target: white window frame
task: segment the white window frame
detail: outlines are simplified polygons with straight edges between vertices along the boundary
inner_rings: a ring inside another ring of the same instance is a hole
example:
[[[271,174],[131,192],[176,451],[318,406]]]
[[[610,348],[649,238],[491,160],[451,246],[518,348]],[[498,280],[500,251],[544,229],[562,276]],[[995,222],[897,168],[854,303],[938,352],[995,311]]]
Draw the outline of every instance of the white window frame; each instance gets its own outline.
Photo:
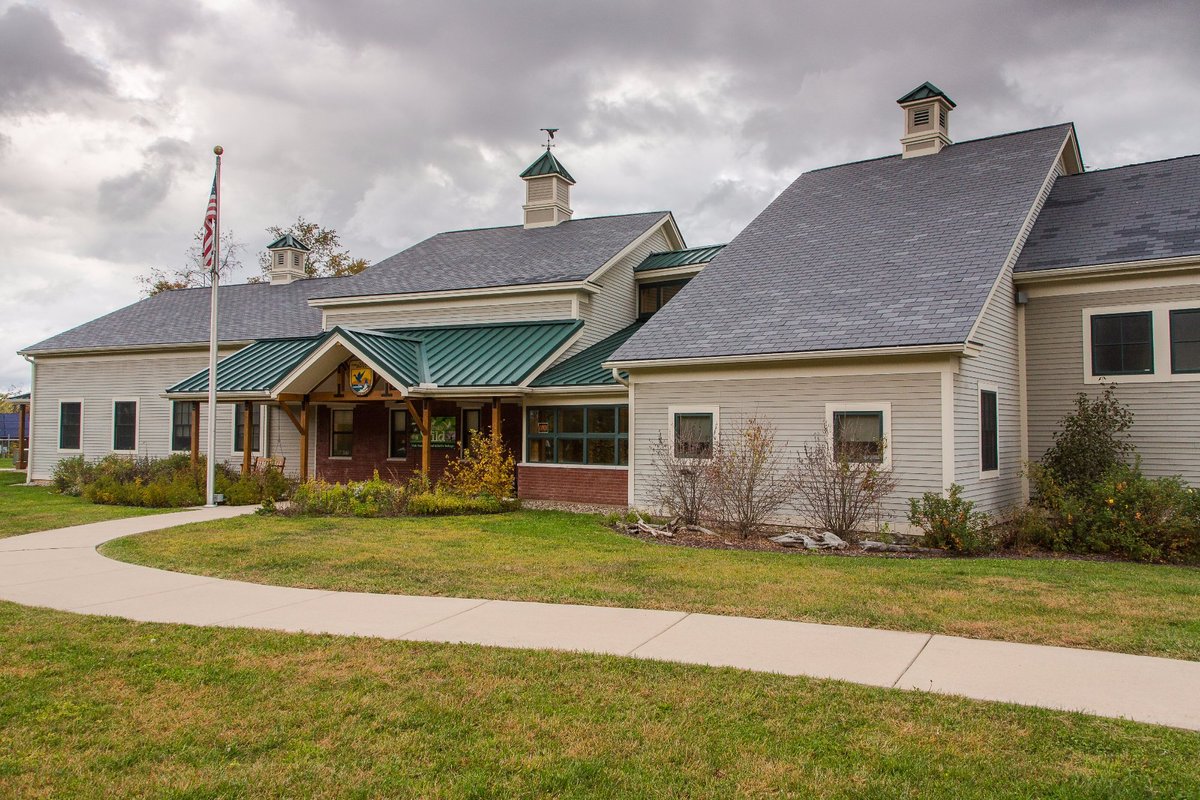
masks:
[[[977,457],[979,464],[979,474],[980,480],[992,480],[998,478],[1002,472],[1001,445],[1002,438],[1001,413],[1001,393],[997,384],[982,381],[977,383],[976,394],[976,417],[978,428],[977,447]],[[982,392],[993,392],[996,397],[996,432],[997,454],[997,466],[995,470],[984,471],[982,463],[983,429],[982,424]]]
[[[236,429],[239,422],[239,417],[243,413],[245,401],[237,401],[232,407],[229,445],[231,456],[244,457],[243,451],[236,449]],[[258,450],[251,449],[252,458],[256,452],[260,456],[266,456],[267,428],[267,403],[263,401],[249,401],[259,407],[260,419],[260,429]]]
[[[353,444],[351,450],[351,455],[347,456],[338,456],[333,454],[334,436],[334,430],[335,426],[334,419],[335,414],[342,411],[351,413],[351,435],[354,436],[354,405],[342,404],[340,405],[332,405],[329,407],[330,411],[329,450],[327,457],[330,460],[348,461],[353,460]],[[390,413],[389,415],[389,428],[390,426]]]
[[[168,451],[174,454],[181,453],[190,453],[190,446],[183,449],[174,449],[174,411],[176,404],[181,405],[186,407],[189,420],[191,419],[191,405],[192,401],[181,401],[169,400],[168,425]]]
[[[114,397],[110,405],[110,449],[113,453],[125,455],[135,454],[139,452],[140,424],[140,399],[136,397]],[[116,450],[116,416],[115,412],[117,403],[133,403],[135,408],[133,449],[125,450]]]
[[[1200,381],[1200,373],[1172,373],[1170,315],[1171,311],[1200,309],[1200,299],[1159,303],[1135,303],[1082,309],[1083,375],[1085,384],[1096,385],[1107,383],[1121,384],[1150,383],[1194,382]],[[1151,313],[1153,358],[1153,372],[1149,374],[1095,375],[1092,370],[1091,317],[1101,315],[1135,313]]]
[[[60,398],[58,402],[58,419],[56,429],[56,453],[82,454],[84,450],[84,425],[86,406],[84,398]],[[69,403],[78,403],[80,407],[79,432],[79,448],[61,448],[62,406]]]
[[[884,448],[884,456],[880,466],[885,469],[891,468],[895,443],[892,435],[891,414],[891,401],[879,401],[877,402],[834,402],[825,404],[825,427],[828,448],[831,458],[835,452],[834,443],[834,412],[877,412],[882,413],[882,421]]]
[[[672,458],[676,458],[675,449],[675,423],[677,414],[711,414],[713,419],[713,446],[714,450],[720,435],[720,405],[672,405],[667,408],[667,424],[670,453]],[[711,461],[711,457],[690,459],[699,462]],[[633,443],[632,438],[629,445],[632,451]],[[623,464],[622,468],[629,468]]]

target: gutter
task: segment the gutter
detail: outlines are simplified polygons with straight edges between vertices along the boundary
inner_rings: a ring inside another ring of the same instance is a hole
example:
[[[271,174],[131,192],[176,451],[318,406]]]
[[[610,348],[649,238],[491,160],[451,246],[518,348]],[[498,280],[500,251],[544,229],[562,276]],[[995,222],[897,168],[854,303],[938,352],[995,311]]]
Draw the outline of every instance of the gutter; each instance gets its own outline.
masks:
[[[970,342],[945,344],[850,349],[842,350],[812,351],[716,356],[609,361],[601,365],[613,369],[630,369],[700,365],[728,365],[798,361],[827,360],[854,358],[869,358],[932,355],[955,355],[971,357],[977,356],[982,350],[980,345]]]
[[[1127,274],[1143,275],[1149,272],[1170,271],[1183,271],[1191,269],[1200,269],[1200,254],[1178,257],[1109,263],[1105,264],[1055,268],[1013,273],[1014,283],[1039,283],[1086,278],[1100,276],[1117,276]]]

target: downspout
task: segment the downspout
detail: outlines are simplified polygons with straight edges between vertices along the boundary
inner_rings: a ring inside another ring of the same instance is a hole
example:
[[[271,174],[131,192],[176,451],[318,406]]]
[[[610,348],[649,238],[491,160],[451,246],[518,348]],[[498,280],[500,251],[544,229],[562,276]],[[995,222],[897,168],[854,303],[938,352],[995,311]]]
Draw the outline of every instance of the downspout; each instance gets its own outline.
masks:
[[[20,354],[30,365],[31,370],[29,408],[27,418],[27,423],[29,427],[29,433],[27,441],[28,456],[24,459],[26,474],[26,486],[32,485],[32,462],[34,451],[33,441],[35,428],[34,423],[35,392],[36,376],[36,360],[27,354]]]
[[[617,383],[627,388],[629,387],[629,382],[625,379],[621,377],[619,369],[616,367],[612,367],[611,372],[612,376]]]

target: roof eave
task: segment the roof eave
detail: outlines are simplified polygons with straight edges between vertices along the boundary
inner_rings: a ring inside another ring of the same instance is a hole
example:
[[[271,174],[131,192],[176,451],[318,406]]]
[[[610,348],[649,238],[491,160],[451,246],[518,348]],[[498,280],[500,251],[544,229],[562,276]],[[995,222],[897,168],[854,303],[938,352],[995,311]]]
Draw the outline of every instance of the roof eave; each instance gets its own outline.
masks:
[[[1041,283],[1104,276],[1118,276],[1151,272],[1185,271],[1193,269],[1200,269],[1200,253],[1183,256],[1157,259],[1105,263],[1013,272],[1014,283]]]
[[[481,287],[465,289],[418,292],[310,298],[307,302],[310,307],[318,308],[386,303],[403,303],[487,296],[525,294],[556,292],[580,292],[594,293],[600,289],[589,282],[589,277],[553,282],[525,284],[510,284],[492,287]]]
[[[603,363],[604,367],[625,370],[665,367],[679,367],[697,365],[726,365],[749,364],[766,362],[826,360],[871,357],[894,357],[936,355],[959,356],[976,356],[981,350],[979,345],[969,342],[922,345],[891,346],[871,348],[765,353],[653,359],[608,361]]]
[[[203,349],[207,350],[210,343],[206,342],[194,342],[136,345],[112,346],[100,346],[85,348],[29,349],[18,350],[17,354],[24,357],[82,355],[122,354],[132,352],[174,351]],[[235,347],[243,347],[251,344],[256,340],[228,340],[218,342],[218,348]]]

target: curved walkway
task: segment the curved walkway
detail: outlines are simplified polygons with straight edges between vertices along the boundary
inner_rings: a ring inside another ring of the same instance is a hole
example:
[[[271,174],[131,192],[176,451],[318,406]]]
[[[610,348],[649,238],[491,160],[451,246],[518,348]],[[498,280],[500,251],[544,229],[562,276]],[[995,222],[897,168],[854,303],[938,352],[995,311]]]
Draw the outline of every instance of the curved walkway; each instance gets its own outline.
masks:
[[[573,650],[836,679],[877,686],[917,689],[1087,713],[1200,730],[1200,662],[872,629],[666,611],[457,598],[370,594],[277,587],[172,572],[108,560],[95,547],[114,538],[194,522],[222,519],[252,512],[252,508],[223,507],[109,521],[0,539],[0,599],[74,612],[117,616],[139,621],[239,627],[510,647]]]

